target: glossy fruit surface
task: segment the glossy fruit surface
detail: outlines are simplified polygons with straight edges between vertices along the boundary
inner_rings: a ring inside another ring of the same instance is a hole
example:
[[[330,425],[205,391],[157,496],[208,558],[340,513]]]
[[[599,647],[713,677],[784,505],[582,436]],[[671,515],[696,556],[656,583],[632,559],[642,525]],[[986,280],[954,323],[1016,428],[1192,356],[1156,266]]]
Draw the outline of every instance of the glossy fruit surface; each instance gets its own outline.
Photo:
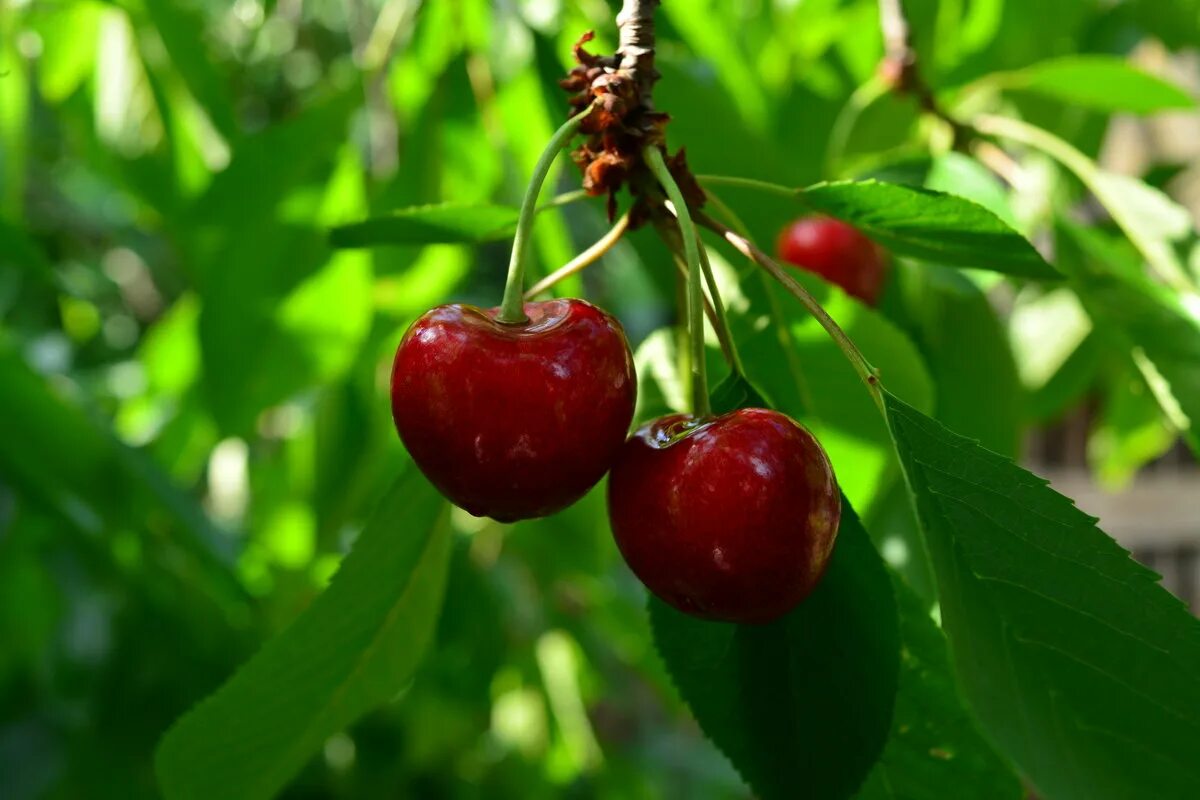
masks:
[[[475,515],[508,521],[547,515],[574,502],[600,480],[623,445],[632,418],[636,388],[632,358],[624,332],[615,318],[581,299],[526,303],[527,322],[509,325],[495,320],[496,311],[456,304],[434,308],[415,321],[400,342],[393,365],[391,391],[393,419],[401,439],[419,468],[451,501]]]
[[[877,303],[886,275],[887,264],[884,252],[856,228],[842,221],[822,216],[812,216],[797,220],[783,229],[778,237],[777,250],[780,259],[813,272],[845,290],[849,294],[871,305]]]
[[[630,438],[611,472],[608,487],[609,515],[616,542],[631,569],[654,594],[681,611],[706,619],[748,623],[767,622],[791,610],[813,590],[823,574],[835,542],[841,510],[840,495],[828,458],[812,434],[784,414],[764,409],[745,409],[700,422],[686,415],[666,416],[646,424]]]

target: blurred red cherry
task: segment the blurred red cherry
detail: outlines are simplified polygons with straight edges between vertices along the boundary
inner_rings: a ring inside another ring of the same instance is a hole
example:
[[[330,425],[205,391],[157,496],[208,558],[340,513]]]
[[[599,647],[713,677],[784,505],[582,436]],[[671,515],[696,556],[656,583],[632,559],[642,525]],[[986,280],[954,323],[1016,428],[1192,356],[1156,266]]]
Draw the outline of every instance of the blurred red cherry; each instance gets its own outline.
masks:
[[[777,243],[777,252],[780,259],[815,273],[841,288],[851,295],[870,305],[877,303],[886,275],[887,262],[883,251],[856,228],[839,220],[822,216],[811,216],[796,220],[781,231]]]

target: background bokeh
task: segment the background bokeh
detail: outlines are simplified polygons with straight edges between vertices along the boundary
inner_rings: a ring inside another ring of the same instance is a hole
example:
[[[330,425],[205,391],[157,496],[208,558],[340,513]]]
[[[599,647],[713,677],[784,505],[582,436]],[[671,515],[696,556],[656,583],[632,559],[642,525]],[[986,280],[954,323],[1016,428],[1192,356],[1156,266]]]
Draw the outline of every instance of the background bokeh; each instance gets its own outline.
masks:
[[[319,594],[405,459],[385,403],[388,360],[409,320],[448,299],[494,305],[501,293],[508,243],[331,250],[327,229],[400,207],[446,201],[516,203],[538,154],[566,111],[557,82],[582,31],[596,30],[595,53],[615,47],[614,4],[598,0],[117,0],[0,0],[0,798],[153,798],[152,750],[161,733]],[[446,604],[431,656],[397,701],[329,740],[288,792],[293,797],[747,797],[742,782],[689,719],[651,645],[641,588],[619,561],[597,493],[552,519],[505,527],[460,513]],[[660,15],[656,105],[672,115],[668,134],[698,172],[740,175],[793,185],[871,173],[928,153],[931,133],[912,99],[884,96],[861,102],[882,52],[875,3],[836,0],[666,1]],[[1172,560],[1167,581],[1185,596],[1195,591],[1196,471],[1151,398],[1094,334],[1074,297],[980,278],[1004,327],[1001,359],[1019,382],[955,426],[1060,477],[1086,508],[1143,509],[1108,526],[1151,558]],[[1196,3],[1155,0],[914,0],[907,4],[928,82],[951,95],[985,75],[1072,53],[1114,53],[1199,92]],[[1200,209],[1200,120],[1194,112],[1117,119],[1034,95],[1014,95],[1003,102],[1107,164]],[[667,252],[648,230],[635,232],[583,278],[562,285],[616,312],[636,347],[675,318],[676,282]],[[1048,159],[1029,154],[1011,200],[1016,224],[1032,231],[1053,204],[1103,228],[1105,220],[1076,182]],[[607,230],[601,201],[540,215],[534,274],[555,268]],[[764,246],[796,211],[769,197],[730,189],[728,198]],[[887,521],[895,494],[881,481],[858,489]],[[550,184],[561,193],[578,187],[578,172],[564,159]],[[906,547],[899,537],[882,553],[902,563]],[[1104,494],[1131,486],[1141,505]]]

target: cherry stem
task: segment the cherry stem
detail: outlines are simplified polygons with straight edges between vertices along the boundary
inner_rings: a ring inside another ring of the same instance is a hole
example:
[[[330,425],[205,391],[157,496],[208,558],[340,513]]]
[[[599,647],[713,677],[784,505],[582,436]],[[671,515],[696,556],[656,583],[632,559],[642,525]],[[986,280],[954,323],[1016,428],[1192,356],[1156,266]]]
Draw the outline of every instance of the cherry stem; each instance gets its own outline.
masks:
[[[878,373],[853,342],[813,296],[780,265],[760,249],[750,239],[735,232],[726,226],[701,214],[698,218],[701,224],[720,235],[733,246],[772,276],[810,312],[842,351],[868,388],[877,405],[883,412],[884,406]]]
[[[703,294],[701,284],[701,263],[697,245],[698,237],[683,193],[669,171],[658,147],[652,145],[643,149],[643,159],[654,176],[666,192],[673,205],[680,229],[685,257],[688,266],[687,285],[687,314],[691,348],[692,410],[696,417],[707,417],[712,415],[707,385],[703,322]]]
[[[682,249],[682,243],[677,225],[668,225],[666,221],[661,219],[656,219],[654,224],[672,252],[672,260],[679,274],[686,283],[688,268]],[[726,362],[733,366],[734,360],[732,336],[730,332],[721,328],[712,304],[706,296],[704,302],[704,310],[706,316],[717,335],[719,345]],[[673,208],[668,200],[668,207]]]
[[[697,232],[698,249],[701,267],[705,281],[708,287],[716,319],[715,327],[719,340],[725,343],[726,356],[729,360],[731,367],[737,375],[746,378],[746,372],[729,325],[727,313],[716,282],[707,250]]]
[[[708,252],[697,230],[697,249],[704,280],[711,300],[711,311],[710,318],[726,359],[735,373],[744,378],[746,377],[744,365],[737,350],[728,319],[727,313],[717,285]],[[665,205],[672,214],[678,216],[673,202],[669,202]]]
[[[502,323],[517,324],[527,320],[523,307],[523,290],[524,264],[531,237],[532,227],[537,208],[537,200],[544,182],[553,163],[566,144],[578,131],[584,120],[596,105],[594,100],[586,109],[567,120],[555,133],[539,157],[524,196],[519,214],[502,302],[496,319]]]
[[[551,288],[563,280],[581,271],[601,258],[620,240],[628,228],[630,215],[627,210],[614,224],[612,228],[602,237],[585,250],[577,255],[561,267],[537,282],[523,295],[528,300]]]

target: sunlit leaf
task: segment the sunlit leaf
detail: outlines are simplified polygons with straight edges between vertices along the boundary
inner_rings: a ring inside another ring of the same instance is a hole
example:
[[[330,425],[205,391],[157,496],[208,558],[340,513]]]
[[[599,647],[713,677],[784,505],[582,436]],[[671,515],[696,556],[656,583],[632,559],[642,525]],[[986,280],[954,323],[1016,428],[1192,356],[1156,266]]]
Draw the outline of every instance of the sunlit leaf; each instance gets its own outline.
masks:
[[[1166,453],[1176,440],[1176,435],[1164,419],[1156,398],[1131,362],[1105,382],[1101,405],[1088,438],[1087,451],[1088,461],[1099,484],[1114,492],[1126,487],[1143,466]]]
[[[186,5],[168,0],[143,0],[146,13],[158,35],[162,37],[167,53],[192,94],[205,110],[214,127],[227,139],[233,140],[238,134],[227,78],[220,72],[204,38],[205,22],[203,16]]]
[[[51,4],[39,5],[30,21],[41,37],[44,49],[39,60],[38,78],[43,97],[50,103],[56,103],[65,99],[81,85],[94,68],[102,7],[100,3],[84,1],[67,5]]]
[[[975,122],[984,131],[1018,141],[1042,151],[1072,171],[1096,197],[1162,280],[1179,289],[1196,293],[1195,281],[1187,273],[1174,248],[1194,231],[1190,213],[1161,191],[1133,177],[1103,170],[1090,158],[1067,142],[1040,128],[1017,120],[1000,117],[983,117]]]
[[[1068,103],[1102,110],[1147,114],[1163,110],[1195,107],[1196,102],[1185,90],[1172,83],[1138,69],[1122,58],[1112,56],[1087,54],[1063,57],[1037,63],[1018,71],[997,76],[992,79],[1005,88],[1027,91],[1053,97]]]
[[[1061,221],[1059,243],[1065,268],[1070,271],[1074,287],[1097,328],[1111,338],[1133,359],[1169,422],[1200,452],[1200,306],[1191,308],[1175,294],[1144,276],[1136,256],[1133,260],[1103,234]]]

